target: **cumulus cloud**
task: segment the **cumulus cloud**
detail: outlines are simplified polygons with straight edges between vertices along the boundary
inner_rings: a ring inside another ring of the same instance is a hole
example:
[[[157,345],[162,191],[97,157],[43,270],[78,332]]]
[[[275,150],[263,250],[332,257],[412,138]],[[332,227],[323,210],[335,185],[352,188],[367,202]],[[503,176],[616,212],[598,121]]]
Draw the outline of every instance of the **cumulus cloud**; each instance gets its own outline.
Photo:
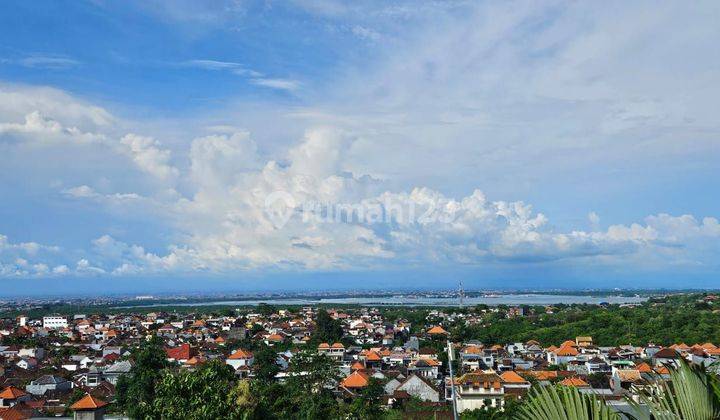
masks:
[[[137,166],[142,170],[164,181],[173,181],[178,175],[178,170],[170,164],[171,156],[171,152],[166,149],[162,149],[160,143],[153,138],[141,136],[133,134],[126,134],[119,142],[126,147],[128,152]]]
[[[25,259],[43,246],[34,243],[12,244],[4,237],[0,237],[0,249],[14,251],[12,260],[3,259],[2,273],[6,276],[37,275],[102,275],[128,276],[148,273],[209,271],[218,273],[269,268],[298,269],[341,269],[400,264],[454,264],[477,265],[511,261],[538,262],[592,258],[611,263],[613,258],[644,257],[654,254],[679,261],[708,263],[704,250],[716,248],[720,238],[720,226],[714,217],[698,220],[690,215],[674,216],[663,214],[648,217],[643,223],[612,225],[602,232],[597,227],[600,218],[593,212],[588,215],[593,231],[562,231],[555,228],[544,214],[535,212],[531,205],[518,201],[491,201],[479,189],[462,198],[453,198],[431,188],[416,187],[406,191],[390,191],[386,182],[352,170],[352,151],[363,139],[335,127],[320,127],[310,130],[277,161],[263,158],[249,133],[238,131],[195,138],[189,147],[186,171],[170,165],[171,155],[154,139],[128,133],[120,142],[138,167],[162,180],[183,181],[189,193],[161,193],[152,198],[153,205],[140,210],[171,226],[174,239],[162,253],[149,252],[141,245],[128,244],[107,234],[97,237],[78,259],[59,261]],[[61,190],[66,197],[114,204],[149,200],[135,193],[101,193],[86,184]],[[278,224],[266,200],[280,191],[286,217]]]
[[[42,116],[51,116],[54,120],[63,122],[64,125],[77,127],[81,130],[88,131],[102,127],[108,127],[117,120],[105,109],[78,99],[61,90],[43,86],[28,86],[4,84],[0,82],[0,115],[4,122],[21,120],[29,114],[36,112]]]
[[[473,264],[503,261],[523,261],[532,262],[637,255],[647,252],[685,247],[689,257],[706,240],[717,245],[720,234],[717,219],[707,218],[700,222],[691,216],[660,215],[648,217],[643,224],[613,225],[604,231],[556,231],[544,214],[534,212],[530,205],[521,202],[489,201],[480,190],[457,200],[429,188],[416,188],[408,192],[383,192],[381,183],[367,176],[350,174],[344,170],[344,153],[354,142],[338,130],[310,130],[298,145],[288,151],[286,164],[268,161],[262,165],[254,144],[246,133],[230,136],[212,136],[196,139],[191,150],[191,172],[196,190],[191,198],[180,198],[172,202],[174,226],[182,239],[164,256],[147,253],[143,248],[116,242],[109,237],[101,237],[95,244],[100,254],[119,263],[116,274],[148,270],[198,270],[222,271],[277,267],[292,269],[346,268],[380,264],[431,262]],[[289,216],[279,224],[268,214],[266,197],[282,191]]]
[[[56,246],[45,245],[35,242],[12,242],[6,235],[0,234],[0,277],[16,277],[43,276],[50,272],[48,265],[43,261],[58,257],[61,252],[61,248]]]
[[[0,141],[6,135],[20,135],[25,141],[36,142],[67,141],[78,143],[88,143],[104,141],[104,136],[91,133],[84,132],[76,127],[65,127],[59,122],[51,118],[45,116],[39,111],[34,111],[24,116],[24,122],[18,123],[0,123]]]

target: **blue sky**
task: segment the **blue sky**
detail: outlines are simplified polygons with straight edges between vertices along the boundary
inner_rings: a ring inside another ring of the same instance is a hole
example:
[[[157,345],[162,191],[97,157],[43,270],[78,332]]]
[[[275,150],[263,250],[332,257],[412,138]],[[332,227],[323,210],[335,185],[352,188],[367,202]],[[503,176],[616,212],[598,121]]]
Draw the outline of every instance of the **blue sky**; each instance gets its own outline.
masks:
[[[618,2],[615,7],[571,2],[521,2],[313,1],[115,2],[111,1],[6,2],[0,15],[0,277],[8,294],[41,291],[169,289],[193,290],[195,284],[209,281],[221,288],[364,287],[453,284],[461,277],[469,287],[715,286],[720,244],[720,127],[716,117],[720,95],[719,6],[711,1],[691,5]],[[307,217],[306,208],[317,203],[329,208],[353,207],[356,219],[330,221]],[[384,215],[397,208],[432,216],[428,219],[366,217],[376,209]],[[282,192],[281,209],[268,208],[268,197]],[[289,212],[282,224],[271,218],[272,211]]]

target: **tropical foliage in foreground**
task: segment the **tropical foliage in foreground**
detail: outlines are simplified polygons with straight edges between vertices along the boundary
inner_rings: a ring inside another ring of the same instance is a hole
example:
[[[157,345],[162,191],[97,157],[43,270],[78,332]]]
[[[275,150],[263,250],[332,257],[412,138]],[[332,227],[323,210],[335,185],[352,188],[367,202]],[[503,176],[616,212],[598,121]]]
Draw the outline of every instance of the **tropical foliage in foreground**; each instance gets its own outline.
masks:
[[[556,387],[549,387],[539,386],[533,391],[533,395],[521,408],[517,418],[524,420],[555,420],[559,419],[578,420],[614,420],[620,418],[619,414],[614,410],[603,403],[594,396],[580,393],[577,388],[560,386]]]
[[[292,359],[289,371],[293,373],[284,384],[273,380],[277,370],[274,350],[267,348],[255,352],[254,380],[237,381],[230,367],[219,361],[208,362],[194,371],[176,371],[168,365],[159,340],[153,340],[136,351],[132,376],[123,376],[117,386],[117,408],[134,419],[297,419],[389,419],[434,417],[433,411],[419,401],[412,401],[404,407],[382,408],[381,403],[384,388],[375,380],[356,398],[340,402],[332,392],[333,386],[340,378],[334,365],[326,356],[311,352],[301,352]],[[638,401],[630,401],[627,418],[639,420],[707,420],[720,418],[720,382],[714,374],[684,364],[671,372],[669,381],[660,380]],[[568,419],[573,420],[618,420],[622,417],[616,410],[594,395],[580,392],[577,388],[558,386],[535,386],[526,400],[507,402],[505,411],[491,410],[478,410],[462,413],[462,420],[497,419],[546,420]]]
[[[720,382],[716,376],[701,369],[694,369],[683,362],[678,369],[672,370],[668,381],[658,381],[657,387],[651,392],[641,395],[640,402],[629,400],[631,411],[625,414],[627,418],[642,420],[707,420],[720,418]],[[559,419],[582,420],[595,420],[620,419],[621,415],[595,396],[581,393],[576,387],[538,387],[533,390],[530,398],[522,405],[516,418],[522,420],[555,420]]]

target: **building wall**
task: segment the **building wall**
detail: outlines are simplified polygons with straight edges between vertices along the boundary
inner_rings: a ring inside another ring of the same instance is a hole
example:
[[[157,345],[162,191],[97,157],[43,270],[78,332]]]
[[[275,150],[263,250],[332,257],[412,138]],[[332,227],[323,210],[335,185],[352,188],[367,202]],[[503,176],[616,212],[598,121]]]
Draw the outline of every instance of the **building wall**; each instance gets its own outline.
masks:
[[[65,317],[57,316],[50,316],[46,317],[43,317],[43,327],[52,329],[57,328],[66,328],[68,325],[67,319]]]
[[[412,396],[417,397],[425,401],[439,402],[440,398],[439,392],[428,385],[420,379],[418,377],[412,376],[403,384],[396,389],[408,392]]]

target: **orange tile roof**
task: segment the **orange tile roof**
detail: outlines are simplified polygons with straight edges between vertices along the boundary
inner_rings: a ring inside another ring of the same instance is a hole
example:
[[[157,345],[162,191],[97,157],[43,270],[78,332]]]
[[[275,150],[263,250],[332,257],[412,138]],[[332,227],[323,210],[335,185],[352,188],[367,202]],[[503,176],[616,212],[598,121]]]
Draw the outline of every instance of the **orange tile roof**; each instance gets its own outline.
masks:
[[[558,348],[556,346],[552,345],[546,349],[549,352],[553,352],[557,350]]]
[[[705,350],[713,350],[717,348],[718,347],[713,344],[708,342],[708,343],[703,344],[701,347]]]
[[[318,347],[320,349],[329,349],[330,347],[331,346],[327,343],[323,342],[324,343],[320,343]]]
[[[193,356],[193,357],[185,362],[185,365],[191,366],[195,366],[201,364],[205,362],[205,358],[200,356]]]
[[[104,407],[109,404],[108,403],[94,397],[89,394],[86,395],[70,407],[73,410],[93,410]]]
[[[194,352],[191,348],[189,344],[184,343],[179,346],[174,348],[167,348],[165,349],[167,357],[171,359],[178,360],[187,360],[191,358],[194,354]]]
[[[369,382],[369,376],[366,374],[358,370],[356,370],[347,377],[342,381],[342,386],[346,388],[360,388],[368,386]]]
[[[527,381],[515,372],[513,371],[505,371],[507,372],[503,372],[500,376],[503,381],[503,382],[508,383],[519,384],[528,383],[528,381]]]
[[[282,335],[276,334],[271,334],[273,335],[269,335],[267,338],[268,341],[273,341],[280,342],[284,341],[284,337]]]
[[[365,366],[361,363],[358,361],[357,361],[351,366],[351,370],[361,370],[365,369]]]
[[[479,346],[467,346],[462,349],[462,351],[463,353],[468,354],[481,354],[482,352],[482,348]]]
[[[244,359],[248,359],[253,357],[253,355],[251,352],[243,350],[244,349],[238,349],[238,350],[231,354],[228,358],[228,359],[233,360]]]
[[[13,400],[29,394],[17,388],[12,386],[10,386],[6,388],[1,392],[0,393],[0,398],[4,399]]]
[[[566,386],[579,387],[589,387],[589,384],[583,380],[577,377],[570,377],[563,379],[560,383],[560,385]]]
[[[668,375],[666,374],[670,374],[668,367],[664,366],[660,366],[655,368],[655,372],[662,375],[663,374]]]
[[[5,420],[21,420],[30,419],[32,416],[32,409],[26,406],[17,405],[7,408],[0,408],[0,419]]]
[[[428,334],[447,334],[449,333],[440,326],[434,326],[427,331]]]
[[[648,373],[652,372],[652,369],[647,363],[643,362],[639,364],[636,367],[637,370],[642,373]]]
[[[344,345],[341,343],[337,342],[335,343],[330,347],[333,348],[337,349],[341,348],[344,349]]]
[[[555,352],[557,356],[575,356],[579,354],[578,350],[576,348],[568,346],[564,346],[555,351]]]
[[[528,374],[535,377],[539,380],[548,380],[553,379],[558,377],[558,372],[556,371],[528,371],[527,374]]]
[[[622,382],[636,382],[642,379],[640,370],[634,369],[623,369],[616,372],[618,376]]]
[[[566,340],[566,341],[562,343],[560,347],[564,347],[568,346],[573,347],[577,346],[577,345],[574,341],[570,340]]]
[[[381,361],[382,359],[378,353],[374,351],[371,351],[367,353],[366,359],[369,361]]]

